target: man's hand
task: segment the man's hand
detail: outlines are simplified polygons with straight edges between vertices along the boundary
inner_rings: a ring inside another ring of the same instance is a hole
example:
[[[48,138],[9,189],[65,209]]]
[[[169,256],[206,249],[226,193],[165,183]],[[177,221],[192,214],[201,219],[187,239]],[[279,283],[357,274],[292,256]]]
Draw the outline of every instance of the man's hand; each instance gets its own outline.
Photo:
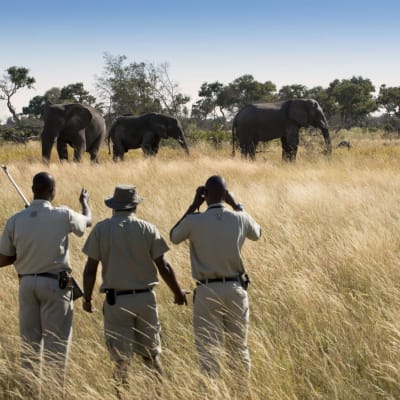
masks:
[[[243,211],[243,206],[241,203],[237,203],[234,198],[233,194],[227,190],[226,189],[225,198],[225,202],[229,205],[236,211]]]
[[[205,200],[205,188],[204,186],[200,186],[196,189],[196,193],[193,201],[192,206],[195,209],[199,209]]]
[[[190,292],[191,291],[184,290],[180,290],[180,292],[179,294],[175,294],[175,297],[174,304],[181,305],[187,305],[187,299],[186,294],[189,294]]]
[[[83,206],[83,205],[87,205],[89,200],[89,193],[86,188],[82,188],[79,199],[80,204]]]
[[[88,300],[84,299],[83,304],[83,310],[89,313],[93,313],[95,310],[92,304],[91,300]]]

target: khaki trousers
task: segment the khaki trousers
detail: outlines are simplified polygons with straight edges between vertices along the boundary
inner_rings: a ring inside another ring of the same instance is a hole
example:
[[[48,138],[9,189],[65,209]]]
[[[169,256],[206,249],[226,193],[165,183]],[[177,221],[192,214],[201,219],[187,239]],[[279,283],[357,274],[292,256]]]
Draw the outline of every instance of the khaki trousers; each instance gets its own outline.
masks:
[[[19,296],[19,311],[20,333],[22,341],[21,357],[23,366],[28,369],[37,377],[41,377],[50,384],[55,380],[58,385],[64,384],[67,359],[70,347],[72,335],[73,303],[71,290],[59,289],[58,280],[40,276],[23,276],[20,281]]]
[[[106,344],[112,359],[117,362],[125,361],[129,361],[134,352],[144,357],[155,357],[161,353],[160,332],[160,325],[157,307],[156,295],[153,291],[134,294],[117,295],[115,305],[109,305],[105,300],[103,309],[104,313],[104,329]]]
[[[219,358],[225,338],[225,347],[229,362],[234,364],[239,363],[248,371],[250,370],[250,357],[247,345],[247,339],[249,316],[248,295],[239,282],[215,282],[197,286],[195,294],[194,307],[194,330],[196,347],[199,355],[199,359],[200,369],[205,373],[212,376],[218,376],[220,371]]]

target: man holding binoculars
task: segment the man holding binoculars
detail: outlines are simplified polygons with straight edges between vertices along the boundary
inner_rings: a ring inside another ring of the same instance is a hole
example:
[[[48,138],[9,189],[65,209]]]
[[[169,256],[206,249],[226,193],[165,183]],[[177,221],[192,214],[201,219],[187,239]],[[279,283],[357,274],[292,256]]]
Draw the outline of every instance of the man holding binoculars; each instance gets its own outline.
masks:
[[[233,359],[236,355],[246,371],[250,371],[250,359],[247,343],[247,336],[249,316],[248,296],[246,291],[249,281],[244,269],[240,251],[245,239],[258,240],[261,235],[260,226],[243,210],[243,206],[235,201],[232,194],[227,190],[225,180],[220,176],[210,176],[204,186],[198,187],[193,202],[183,216],[171,230],[170,235],[171,242],[177,244],[189,238],[192,273],[197,285],[194,297],[194,328],[196,347],[199,354],[200,369],[208,375],[213,376],[219,376],[219,364],[216,355],[221,347],[224,334],[227,342],[228,355]],[[205,201],[209,207],[202,213],[196,212]],[[230,205],[234,211],[228,210],[224,203]]]

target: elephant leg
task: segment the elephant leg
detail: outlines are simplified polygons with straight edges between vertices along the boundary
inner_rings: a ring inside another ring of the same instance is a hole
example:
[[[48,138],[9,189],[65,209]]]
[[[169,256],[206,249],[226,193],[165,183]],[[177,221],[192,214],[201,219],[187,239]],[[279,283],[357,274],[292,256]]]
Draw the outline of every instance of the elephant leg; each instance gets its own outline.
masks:
[[[86,145],[85,130],[80,130],[77,135],[74,139],[73,141],[74,155],[74,159],[73,157],[74,162],[80,162],[86,150]]]
[[[68,162],[68,154],[67,143],[63,141],[58,138],[57,143],[57,150],[59,157],[60,160],[67,160]]]
[[[244,158],[250,158],[251,160],[255,160],[256,150],[257,143],[255,143],[251,142],[253,143],[248,143],[240,144],[241,153]]]
[[[282,151],[282,158],[283,160],[288,162],[292,162],[296,160],[298,145],[299,144],[298,131],[297,134],[295,133],[289,136],[289,138],[285,137],[281,137]]]
[[[154,154],[154,156],[158,153],[160,140],[156,141],[155,140],[151,146],[151,152],[153,156]]]
[[[124,158],[124,152],[125,152],[124,148],[120,145],[116,144],[113,144],[113,161],[116,162],[120,159],[122,161]]]
[[[79,162],[81,161],[84,154],[84,148],[74,146],[74,152],[73,161],[75,162]]]
[[[89,153],[91,162],[96,163],[98,163],[99,162],[98,155],[102,139],[102,137],[99,137],[91,146],[91,148],[87,150]]]
[[[142,149],[145,156],[155,156],[157,154],[158,150],[158,145],[156,149],[155,147],[154,149],[153,144],[149,145],[142,145]]]
[[[256,152],[257,142],[253,142],[249,144],[248,152],[250,159],[254,161],[256,156]]]
[[[244,143],[240,145],[240,151],[243,157],[246,158],[250,158],[250,160],[255,160],[256,156],[256,153],[257,143]]]
[[[153,156],[157,154],[160,140],[161,139],[157,137],[154,132],[150,131],[149,131],[144,134],[141,146],[143,152],[145,156]]]

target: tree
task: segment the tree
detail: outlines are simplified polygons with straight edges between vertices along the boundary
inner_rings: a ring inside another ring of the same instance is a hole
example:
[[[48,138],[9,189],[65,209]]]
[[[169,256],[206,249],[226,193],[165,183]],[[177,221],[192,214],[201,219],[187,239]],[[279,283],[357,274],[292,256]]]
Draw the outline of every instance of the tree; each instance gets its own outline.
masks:
[[[90,94],[87,90],[85,90],[82,82],[77,82],[79,83],[70,84],[62,88],[60,92],[60,102],[72,102],[81,103],[89,105],[94,105],[96,98]]]
[[[29,89],[33,88],[35,82],[34,78],[28,75],[29,69],[22,67],[12,66],[7,69],[7,75],[4,75],[3,79],[0,80],[0,100],[3,100],[7,102],[7,106],[9,110],[13,117],[14,122],[19,126],[22,125],[19,118],[14,107],[11,102],[11,98],[16,94],[18,90],[25,87]]]
[[[168,71],[168,64],[165,63],[160,65],[133,62],[126,65],[127,56],[114,56],[105,52],[104,57],[105,64],[102,76],[96,79],[96,86],[102,100],[106,103],[109,119],[114,115],[133,114],[137,115],[150,112],[164,112],[176,117],[179,117],[184,114],[184,105],[191,99],[179,92],[178,85],[170,79]]]
[[[161,104],[162,109],[166,111],[169,114],[178,118],[188,113],[185,105],[190,101],[190,97],[179,92],[179,88],[178,84],[172,81],[168,71],[169,67],[168,63],[163,63],[157,66],[151,63],[147,65],[147,77],[150,83],[153,98]]]
[[[276,98],[274,94],[276,87],[273,83],[269,81],[262,83],[255,80],[252,75],[244,75],[225,85],[217,81],[210,83],[204,82],[201,87],[198,94],[201,99],[196,102],[192,107],[192,117],[197,118],[205,118],[210,117],[225,125],[227,118],[227,114],[233,115],[237,109],[249,103],[273,101]]]
[[[96,98],[90,94],[87,90],[85,90],[82,81],[64,86],[63,88],[54,87],[45,92],[44,96],[36,96],[31,99],[28,106],[23,108],[23,114],[36,118],[41,118],[45,104],[48,102],[55,103],[82,103],[93,106],[96,101]]]
[[[302,99],[307,98],[308,90],[306,86],[299,84],[293,84],[291,85],[286,85],[281,88],[278,93],[278,98],[283,101],[285,100],[296,99]]]
[[[276,91],[276,85],[269,81],[263,83],[256,81],[252,75],[243,75],[232,82],[227,86],[230,88],[231,100],[232,104],[238,108],[239,108],[247,104],[259,102],[268,102],[276,100],[276,95],[274,94]]]
[[[394,116],[400,117],[400,87],[386,87],[386,85],[381,85],[377,99],[377,103],[381,105],[385,110],[389,117]]]
[[[375,91],[375,88],[370,80],[353,76],[350,80],[344,79],[340,81],[336,80],[331,83],[329,87],[329,94],[335,99],[342,124],[348,128],[362,124],[365,120],[369,113],[376,111],[378,109],[378,105],[372,96]]]
[[[32,98],[29,102],[28,106],[22,108],[22,114],[27,115],[34,118],[39,119],[43,116],[42,115],[44,107],[47,102],[58,103],[60,102],[61,90],[60,88],[54,87],[45,92],[46,93],[42,96],[39,95]]]
[[[192,116],[196,118],[207,118],[207,116],[211,114],[213,119],[218,119],[219,117],[217,113],[218,109],[222,115],[223,121],[225,118],[222,105],[219,103],[221,93],[224,89],[224,85],[216,80],[215,82],[211,83],[204,82],[199,90],[198,94],[201,99],[196,102],[192,107]]]

